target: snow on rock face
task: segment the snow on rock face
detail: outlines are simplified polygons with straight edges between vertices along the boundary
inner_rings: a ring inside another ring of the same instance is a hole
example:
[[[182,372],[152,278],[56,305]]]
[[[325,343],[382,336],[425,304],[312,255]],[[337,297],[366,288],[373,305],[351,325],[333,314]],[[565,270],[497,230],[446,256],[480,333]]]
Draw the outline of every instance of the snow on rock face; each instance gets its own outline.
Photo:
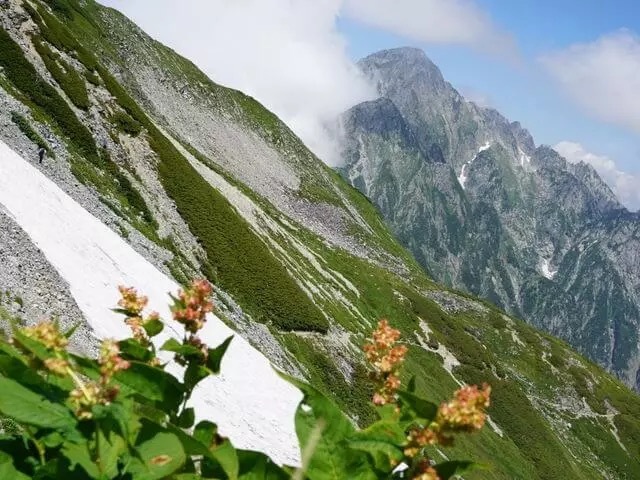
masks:
[[[552,269],[551,271],[551,265],[549,260],[547,259],[542,259],[540,265],[540,271],[542,275],[548,279],[552,280],[555,276],[557,272],[557,270],[553,271]]]
[[[0,206],[26,233],[70,287],[71,294],[98,338],[122,338],[130,334],[121,317],[110,310],[119,298],[117,285],[134,286],[149,297],[149,309],[158,311],[164,319],[171,319],[168,293],[177,290],[178,286],[133,250],[124,240],[85,210],[57,186],[0,140]],[[300,456],[294,426],[294,415],[302,394],[278,376],[267,359],[240,336],[236,335],[222,363],[222,375],[206,379],[199,385],[190,402],[201,419],[208,419],[218,424],[222,434],[228,436],[238,447],[263,451],[279,463],[299,464]],[[212,314],[200,337],[211,346],[216,346],[234,332]],[[179,336],[169,323],[158,342],[164,342],[170,335]],[[172,363],[168,369],[174,374],[180,373],[180,367]]]
[[[458,180],[462,188],[465,189],[465,185],[468,179],[468,175],[467,170],[469,166],[473,163],[477,157],[477,154],[473,159],[463,165]],[[491,143],[487,141],[487,142],[478,148],[478,154],[484,151],[489,149],[491,147]]]

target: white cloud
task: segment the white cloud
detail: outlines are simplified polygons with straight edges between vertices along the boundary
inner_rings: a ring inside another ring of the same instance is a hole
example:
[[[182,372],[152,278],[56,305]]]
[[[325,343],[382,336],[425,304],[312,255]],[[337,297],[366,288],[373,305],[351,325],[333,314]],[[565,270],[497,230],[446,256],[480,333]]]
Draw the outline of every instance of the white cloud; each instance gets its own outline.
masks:
[[[482,47],[486,50],[498,51],[504,39],[475,4],[467,0],[297,0],[152,0],[100,0],[104,4],[117,8],[130,17],[151,35],[192,60],[215,81],[239,89],[256,98],[281,118],[327,163],[334,164],[338,161],[337,147],[324,126],[350,107],[373,96],[374,92],[359,75],[346,50],[346,38],[337,30],[336,21],[340,15],[399,34],[416,41],[456,43]]]
[[[487,108],[492,108],[495,103],[492,97],[485,93],[470,86],[460,85],[462,86],[457,87],[458,90],[466,100],[474,103],[480,107]]]
[[[355,19],[376,27],[419,41],[429,43],[444,43],[465,45],[492,53],[514,58],[516,54],[515,42],[511,36],[503,32],[495,25],[487,14],[471,0],[345,0],[345,12]]]
[[[192,60],[215,81],[240,90],[256,98],[286,122],[316,154],[328,163],[336,163],[338,156],[333,141],[324,126],[332,121],[341,113],[357,103],[372,98],[374,93],[360,76],[346,52],[346,40],[336,31],[336,20],[343,0],[194,0],[178,2],[174,0],[153,0],[153,6],[146,0],[103,0],[104,4],[117,8],[130,17],[151,35]]]
[[[584,162],[593,166],[600,175],[609,185],[622,203],[632,210],[638,210],[640,207],[640,175],[635,175],[621,171],[613,160],[606,156],[594,154],[586,150],[581,144],[568,141],[563,141],[554,146],[555,150],[569,161],[573,163]]]
[[[540,61],[574,101],[599,119],[623,126],[640,134],[640,37],[627,30],[621,30],[601,37],[591,43],[577,44],[566,49],[543,56]]]

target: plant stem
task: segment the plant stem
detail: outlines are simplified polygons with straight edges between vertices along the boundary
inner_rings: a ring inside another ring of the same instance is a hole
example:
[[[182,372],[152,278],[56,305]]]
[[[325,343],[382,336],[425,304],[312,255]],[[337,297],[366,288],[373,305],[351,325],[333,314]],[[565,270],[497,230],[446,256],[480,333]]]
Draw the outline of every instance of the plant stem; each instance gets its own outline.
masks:
[[[304,480],[306,470],[308,469],[310,462],[321,439],[324,430],[326,426],[326,422],[322,419],[320,419],[310,434],[306,445],[302,454],[302,460],[300,468],[297,469],[291,479],[292,480]]]

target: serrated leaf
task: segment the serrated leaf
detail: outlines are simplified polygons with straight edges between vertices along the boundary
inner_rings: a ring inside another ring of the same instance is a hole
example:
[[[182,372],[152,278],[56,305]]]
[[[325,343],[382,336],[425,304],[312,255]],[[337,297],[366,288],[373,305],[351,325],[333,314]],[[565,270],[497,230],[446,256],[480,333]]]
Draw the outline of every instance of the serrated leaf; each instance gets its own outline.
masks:
[[[61,453],[69,460],[72,470],[77,465],[83,468],[88,475],[93,478],[99,478],[100,473],[90,454],[88,443],[85,441],[80,443],[70,442],[66,442],[63,446]]]
[[[220,371],[221,363],[222,359],[228,348],[234,336],[230,336],[216,348],[208,350],[208,356],[207,360],[206,365],[209,370],[215,374],[218,374]]]
[[[408,408],[414,419],[422,420],[426,422],[430,422],[434,420],[437,414],[438,406],[434,403],[426,400],[406,391],[397,391],[398,395],[402,402],[403,412],[406,413]]]
[[[170,338],[162,345],[161,350],[166,351],[173,352],[181,355],[188,356],[201,356],[202,354],[199,348],[192,345],[185,345],[179,342],[175,338]]]
[[[196,363],[191,363],[185,371],[184,375],[184,379],[185,389],[188,391],[192,391],[196,387],[199,382],[210,375],[211,371],[207,368],[203,366]]]
[[[137,461],[132,461],[128,470],[131,473],[134,480],[159,480],[169,477],[175,472],[180,469],[186,460],[186,455],[181,443],[175,434],[167,432],[161,432],[156,434],[136,447],[138,455]]]
[[[5,453],[0,451],[0,479],[23,480],[30,480],[30,477],[17,470],[13,464],[13,460],[10,456]]]
[[[153,357],[153,353],[146,347],[142,345],[134,339],[130,338],[118,342],[122,357],[128,360],[133,360],[143,362],[148,362]]]
[[[78,328],[79,328],[81,324],[82,323],[78,322],[76,323],[64,332],[62,333],[64,337],[68,339],[71,338]]]
[[[132,361],[130,368],[119,372],[114,377],[117,383],[123,387],[122,394],[128,394],[137,393],[139,401],[150,400],[158,405],[169,414],[177,411],[183,399],[184,389],[178,380],[170,374],[160,369],[140,362]]]
[[[151,338],[157,335],[162,332],[164,328],[164,324],[161,320],[157,319],[158,320],[149,320],[144,323],[143,327],[148,336]]]
[[[267,456],[260,452],[241,450],[237,450],[240,467],[239,480],[287,480],[291,478],[284,470],[277,465]]]
[[[376,467],[381,470],[389,471],[404,458],[403,448],[402,446],[406,441],[406,436],[403,429],[397,422],[389,421],[381,421],[375,423],[366,429],[355,433],[349,440],[347,444],[349,448],[366,452],[372,455],[375,460]]]
[[[67,408],[59,404],[52,403],[45,398],[24,387],[20,383],[0,375],[0,411],[5,415],[12,418],[20,423],[46,428],[57,429],[73,429],[77,423],[75,418]]]
[[[439,477],[443,480],[447,480],[456,475],[462,475],[470,471],[479,468],[481,466],[470,461],[448,461],[435,465],[434,468],[437,472]]]
[[[237,454],[235,449],[229,440],[227,438],[218,445],[214,445],[210,450],[210,454],[209,461],[203,462],[202,470],[205,476],[210,476],[217,477],[223,472],[229,480],[237,480],[239,472],[239,464]],[[208,470],[210,474],[204,473]],[[205,468],[205,465],[210,468]]]
[[[118,475],[118,459],[127,449],[125,440],[114,431],[101,428],[97,430],[98,443],[99,471],[108,478],[112,478]]]

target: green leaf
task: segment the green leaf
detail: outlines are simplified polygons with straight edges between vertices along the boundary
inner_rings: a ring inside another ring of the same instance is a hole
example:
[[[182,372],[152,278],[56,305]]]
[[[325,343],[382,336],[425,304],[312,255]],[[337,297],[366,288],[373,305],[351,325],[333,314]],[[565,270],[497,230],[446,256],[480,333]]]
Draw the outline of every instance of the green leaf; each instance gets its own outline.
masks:
[[[28,337],[22,333],[19,329],[15,329],[13,333],[14,340],[27,350],[37,358],[43,361],[54,356],[54,355],[45,345],[38,341]]]
[[[435,465],[434,468],[437,472],[439,477],[443,480],[447,480],[455,475],[462,475],[470,471],[479,468],[481,466],[470,461],[448,461]]]
[[[180,415],[177,420],[177,425],[182,428],[191,428],[195,421],[195,412],[193,408],[186,408]]]
[[[134,394],[138,394],[137,399],[143,403],[151,401],[170,414],[177,412],[183,400],[184,389],[180,382],[170,374],[160,369],[140,362],[132,361],[130,368],[119,372],[114,377],[117,382],[122,388],[122,394],[129,395]]]
[[[68,392],[74,388],[73,382],[69,379],[54,376],[53,374],[49,375],[50,382],[48,382],[35,370],[16,357],[10,356],[4,352],[0,352],[0,373],[8,378],[19,379],[22,385],[54,402],[62,403],[68,396]]]
[[[128,470],[134,480],[160,480],[168,477],[181,468],[184,464],[186,460],[186,455],[181,443],[175,434],[167,432],[160,432],[151,437],[150,439],[137,446],[138,457],[131,462]]]
[[[90,477],[99,479],[100,473],[97,466],[92,459],[88,444],[86,441],[78,443],[72,442],[66,442],[63,446],[62,453],[70,462],[71,469],[75,469],[76,464],[83,468]]]
[[[0,411],[20,423],[46,428],[57,429],[73,429],[77,423],[75,418],[67,408],[59,404],[52,403],[45,398],[24,387],[15,381],[0,375]]]
[[[312,452],[306,473],[308,480],[340,480],[344,479],[363,480],[377,479],[369,463],[369,458],[365,452],[349,449],[347,439],[353,436],[356,431],[352,423],[335,404],[312,387],[298,380],[283,374],[279,374],[284,378],[302,390],[304,397],[295,415],[296,430],[304,457]]]
[[[204,420],[197,424],[194,430],[193,437],[197,440],[203,444],[208,448],[213,444],[217,431],[217,425],[209,421]]]
[[[407,391],[410,393],[415,394],[416,388],[416,376],[414,375],[412,375],[407,385]]]
[[[188,392],[191,392],[199,382],[210,375],[211,371],[207,368],[203,366],[196,363],[191,363],[185,371],[184,375],[184,379],[185,387]]]
[[[237,454],[235,449],[229,440],[225,439],[221,443],[210,448],[210,456],[207,460],[203,461],[202,469],[204,476],[209,476],[218,477],[223,472],[229,480],[237,480],[239,473],[239,463]]]
[[[76,323],[64,332],[62,333],[64,337],[68,339],[71,338],[78,328],[79,328],[81,324],[82,323],[78,322]]]
[[[287,480],[291,477],[267,456],[261,452],[257,452],[244,450],[237,450],[240,467],[239,480]]]
[[[118,472],[118,458],[127,451],[127,446],[124,439],[112,430],[99,428],[97,432],[97,439],[99,463],[99,470],[109,478],[117,477]]]
[[[376,468],[382,470],[389,471],[404,458],[403,445],[406,441],[406,436],[402,427],[395,421],[381,421],[375,423],[366,429],[355,433],[348,441],[348,447],[352,449],[366,452],[372,455],[375,461]]]
[[[164,324],[161,320],[157,319],[158,320],[152,320],[146,321],[143,325],[143,327],[148,336],[151,338],[157,335],[162,332],[164,328]]]
[[[228,348],[234,336],[230,336],[216,348],[208,350],[208,356],[207,360],[206,365],[214,374],[218,374],[220,371],[221,363],[222,359]]]
[[[22,473],[16,469],[13,463],[13,459],[5,453],[0,451],[0,479],[15,480],[30,480],[30,477]]]
[[[55,431],[41,438],[41,443],[48,448],[54,448],[58,447],[63,444],[65,440],[63,436],[59,432]]]
[[[129,360],[133,360],[143,362],[147,362],[153,358],[153,353],[146,347],[140,344],[139,342],[132,338],[128,338],[117,343],[119,347],[123,358]]]
[[[175,338],[171,338],[162,345],[161,350],[173,352],[182,355],[186,357],[191,356],[201,356],[202,352],[196,347],[192,345],[185,345],[179,342]]]
[[[202,443],[178,427],[170,424],[167,429],[179,439],[185,451],[188,456],[208,456],[210,453],[208,446]]]
[[[437,414],[438,408],[436,404],[421,398],[411,393],[404,391],[397,391],[398,395],[402,401],[403,407],[408,407],[403,409],[404,414],[408,408],[413,418],[430,422],[434,420]]]

